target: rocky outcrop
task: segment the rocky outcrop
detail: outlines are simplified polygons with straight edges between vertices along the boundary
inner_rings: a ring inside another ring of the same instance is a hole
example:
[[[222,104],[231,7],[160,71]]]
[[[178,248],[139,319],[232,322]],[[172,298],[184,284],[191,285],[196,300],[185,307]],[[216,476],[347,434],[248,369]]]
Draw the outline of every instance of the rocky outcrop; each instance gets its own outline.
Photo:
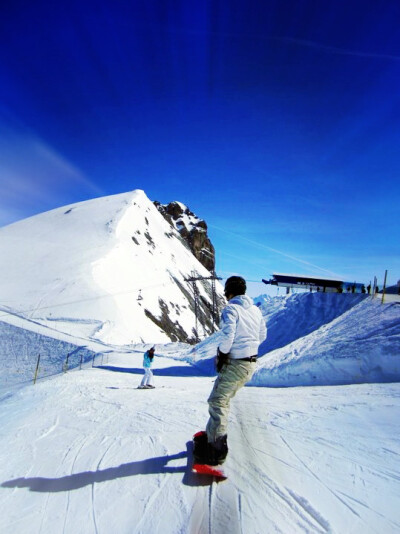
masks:
[[[168,304],[159,297],[160,315],[157,317],[153,314],[147,309],[145,309],[145,315],[150,319],[169,337],[172,342],[176,342],[180,341],[192,344],[196,343],[197,335],[196,331],[193,328],[192,337],[189,337],[178,321],[172,321],[170,317]]]
[[[182,203],[175,201],[165,205],[155,201],[154,204],[167,221],[177,230],[183,239],[188,245],[193,254],[198,260],[207,270],[212,271],[215,269],[215,250],[207,234],[207,225],[205,221],[199,218],[184,205]]]

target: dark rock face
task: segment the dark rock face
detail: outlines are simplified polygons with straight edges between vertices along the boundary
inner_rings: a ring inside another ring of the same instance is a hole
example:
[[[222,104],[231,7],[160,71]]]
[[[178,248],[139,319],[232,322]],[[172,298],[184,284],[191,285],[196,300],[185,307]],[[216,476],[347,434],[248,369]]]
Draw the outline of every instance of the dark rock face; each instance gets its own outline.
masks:
[[[160,329],[162,331],[168,335],[172,342],[176,342],[178,341],[185,342],[193,345],[196,341],[196,332],[194,332],[191,338],[190,338],[177,321],[172,322],[169,316],[169,308],[167,304],[159,297],[160,313],[159,317],[155,317],[149,310],[145,309],[145,313],[147,317],[153,321]]]
[[[178,202],[172,202],[167,205],[163,205],[156,201],[154,203],[157,208],[164,217],[173,227],[177,229],[181,236],[188,245],[193,254],[208,271],[213,271],[215,267],[215,250],[207,234],[207,225],[205,221],[199,218],[185,206]]]

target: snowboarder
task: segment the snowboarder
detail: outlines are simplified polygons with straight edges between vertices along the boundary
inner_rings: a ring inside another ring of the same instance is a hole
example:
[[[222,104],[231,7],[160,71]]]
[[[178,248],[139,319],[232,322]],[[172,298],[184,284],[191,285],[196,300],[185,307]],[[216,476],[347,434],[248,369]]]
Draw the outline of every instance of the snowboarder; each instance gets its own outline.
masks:
[[[153,361],[155,350],[154,346],[144,353],[143,365],[145,373],[143,378],[139,387],[141,389],[151,389],[155,388],[154,384],[153,375],[151,370],[151,366]]]
[[[246,295],[246,282],[241,276],[232,276],[225,282],[225,296],[228,301],[227,306],[223,309],[220,324],[222,336],[218,349],[216,359],[216,366],[218,373],[213,389],[208,400],[210,416],[206,427],[207,439],[207,465],[218,465],[224,462],[228,452],[227,437],[227,426],[230,401],[241,387],[250,380],[255,370],[259,345],[266,339],[266,325],[259,308],[255,306],[252,299]]]

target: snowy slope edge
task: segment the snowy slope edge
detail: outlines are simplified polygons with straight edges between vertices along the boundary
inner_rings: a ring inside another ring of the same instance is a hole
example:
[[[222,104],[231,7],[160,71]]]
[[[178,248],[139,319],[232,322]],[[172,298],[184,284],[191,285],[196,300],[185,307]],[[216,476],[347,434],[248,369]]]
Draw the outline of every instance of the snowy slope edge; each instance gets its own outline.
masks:
[[[260,358],[258,368],[249,385],[272,387],[348,384],[372,382],[391,382],[400,381],[400,306],[396,304],[381,305],[378,301],[369,298],[364,300],[328,324],[301,338]]]

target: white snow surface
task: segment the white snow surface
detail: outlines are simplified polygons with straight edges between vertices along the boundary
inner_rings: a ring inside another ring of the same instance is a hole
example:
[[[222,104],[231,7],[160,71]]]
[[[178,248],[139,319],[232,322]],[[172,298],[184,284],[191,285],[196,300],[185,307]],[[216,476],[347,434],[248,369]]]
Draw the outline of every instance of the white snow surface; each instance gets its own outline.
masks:
[[[259,351],[261,355],[283,346],[316,330],[339,316],[366,298],[363,294],[345,294],[314,292],[303,292],[288,296],[271,298],[263,302],[260,297],[255,301],[259,306],[268,325],[269,330],[267,339],[262,344]]]
[[[192,366],[168,358],[182,348],[169,345],[159,349],[154,365],[156,390],[138,390],[143,352],[111,353],[101,367],[73,371],[19,390],[1,400],[0,425],[0,531],[5,534],[42,533],[215,533],[395,533],[400,530],[400,384],[370,384],[329,387],[287,388],[243,388],[232,402],[229,423],[229,453],[225,468],[228,480],[219,483],[191,473],[190,437],[207,421],[207,397],[215,379],[203,376]]]
[[[7,321],[7,312],[36,321],[62,332],[114,344],[167,342],[171,340],[161,328],[150,319],[146,310],[158,319],[163,305],[167,307],[169,320],[185,332],[188,339],[194,335],[195,315],[187,297],[191,287],[184,281],[193,271],[202,276],[210,275],[183,243],[177,231],[169,225],[142,190],[86,201],[50,211],[0,229],[0,320]],[[198,284],[200,297],[211,304],[211,295],[205,284]],[[222,299],[222,286],[217,282],[217,292]]]
[[[300,323],[304,333],[310,330],[310,325],[323,323],[327,316],[327,303],[329,302],[333,310],[328,312],[328,316],[335,315],[335,308],[345,306],[352,300],[357,303],[347,311],[306,335],[286,344],[292,337],[289,319],[282,322],[276,337],[281,340],[284,335],[280,329],[286,329],[286,340],[283,347],[269,353],[259,359],[259,366],[251,382],[252,385],[284,387],[288,386],[348,384],[367,382],[388,382],[400,380],[400,303],[391,303],[382,305],[378,299],[365,298],[358,302],[349,295],[321,294],[305,295],[297,301],[293,317],[293,330],[298,329]],[[313,305],[310,310],[306,305],[311,296]],[[275,315],[270,321],[274,324]]]

